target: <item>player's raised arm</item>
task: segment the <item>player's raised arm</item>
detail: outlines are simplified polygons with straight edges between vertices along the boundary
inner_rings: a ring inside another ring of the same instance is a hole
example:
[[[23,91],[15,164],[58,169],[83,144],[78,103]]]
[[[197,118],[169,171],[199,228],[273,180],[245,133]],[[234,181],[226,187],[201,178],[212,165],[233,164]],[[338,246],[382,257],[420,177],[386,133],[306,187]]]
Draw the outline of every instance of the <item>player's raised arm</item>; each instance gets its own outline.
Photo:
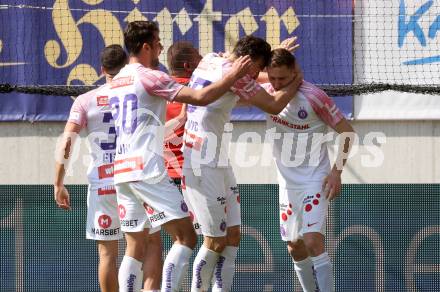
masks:
[[[227,92],[234,84],[238,80],[247,74],[250,68],[251,64],[251,59],[248,55],[243,57],[240,57],[236,60],[234,62],[231,70],[227,73],[223,79],[209,85],[201,89],[196,90],[188,87],[183,87],[175,97],[174,101],[196,105],[203,106],[207,105],[211,103],[219,98]]]

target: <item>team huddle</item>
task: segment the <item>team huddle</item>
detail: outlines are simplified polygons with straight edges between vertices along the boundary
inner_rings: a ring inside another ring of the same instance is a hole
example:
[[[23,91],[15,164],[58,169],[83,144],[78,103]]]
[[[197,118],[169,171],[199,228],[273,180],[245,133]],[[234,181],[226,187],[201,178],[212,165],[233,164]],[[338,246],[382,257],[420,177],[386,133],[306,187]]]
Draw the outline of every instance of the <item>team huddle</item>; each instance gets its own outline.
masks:
[[[231,291],[240,239],[240,196],[228,156],[229,141],[224,133],[230,131],[230,115],[233,108],[240,105],[253,105],[267,113],[267,126],[275,133],[272,145],[279,181],[279,214],[281,238],[286,242],[298,278],[304,291],[334,291],[332,266],[324,244],[328,203],[339,194],[341,187],[341,174],[351,147],[353,130],[329,96],[314,85],[304,81],[298,62],[292,54],[297,47],[293,39],[288,39],[275,50],[264,40],[250,35],[240,39],[230,54],[209,53],[203,58],[190,42],[176,42],[167,51],[170,75],[160,71],[158,58],[163,48],[160,42],[158,25],[149,21],[136,21],[128,24],[124,32],[124,43],[128,56],[120,45],[107,46],[101,53],[101,69],[106,78],[105,84],[76,98],[64,131],[64,139],[57,163],[54,187],[57,206],[70,210],[70,196],[64,185],[65,166],[71,154],[75,135],[83,129],[87,131],[92,159],[87,172],[89,183],[88,189],[87,238],[97,241],[99,256],[99,282],[102,291],[178,291],[188,271],[189,261],[197,242],[197,234],[203,235],[203,244],[197,252],[193,265],[191,291]],[[330,165],[325,138],[328,125],[343,136],[334,166]],[[161,227],[172,237],[173,244],[162,264]],[[125,234],[126,250],[118,272],[117,266],[118,241]],[[290,147],[283,146],[288,139]]]

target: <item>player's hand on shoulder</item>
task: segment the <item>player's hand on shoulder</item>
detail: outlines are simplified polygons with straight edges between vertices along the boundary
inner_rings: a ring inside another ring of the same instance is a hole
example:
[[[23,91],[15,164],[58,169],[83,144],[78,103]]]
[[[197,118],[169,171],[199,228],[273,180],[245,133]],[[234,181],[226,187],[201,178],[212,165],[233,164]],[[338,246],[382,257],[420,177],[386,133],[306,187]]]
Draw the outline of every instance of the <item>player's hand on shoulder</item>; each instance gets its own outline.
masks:
[[[70,196],[67,189],[66,189],[64,185],[59,186],[55,185],[54,186],[54,198],[56,202],[57,206],[65,210],[71,210],[70,201]]]
[[[230,74],[237,80],[243,77],[247,74],[248,74],[250,67],[251,69],[252,62],[250,56],[246,55],[248,56],[242,56],[238,58],[233,62],[232,67],[229,73]]]
[[[291,53],[293,53],[301,46],[297,43],[297,39],[299,39],[295,36],[288,38],[283,41],[278,47],[278,48],[282,48],[287,50]]]
[[[328,200],[332,200],[336,198],[340,194],[341,190],[342,183],[341,182],[341,172],[338,171],[334,169],[332,169],[332,171],[325,178],[322,186],[325,195]]]

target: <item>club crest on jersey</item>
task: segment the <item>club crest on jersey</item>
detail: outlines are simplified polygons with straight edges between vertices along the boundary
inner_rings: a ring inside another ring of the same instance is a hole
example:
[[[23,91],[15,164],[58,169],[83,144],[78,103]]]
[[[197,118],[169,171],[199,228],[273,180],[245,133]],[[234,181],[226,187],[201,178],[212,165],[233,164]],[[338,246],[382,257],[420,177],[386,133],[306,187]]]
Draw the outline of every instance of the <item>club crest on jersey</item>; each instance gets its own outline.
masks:
[[[306,119],[308,115],[307,111],[303,108],[301,107],[299,111],[298,112],[298,117],[301,119]]]
[[[97,96],[97,106],[108,106],[109,104],[108,100],[108,96]]]

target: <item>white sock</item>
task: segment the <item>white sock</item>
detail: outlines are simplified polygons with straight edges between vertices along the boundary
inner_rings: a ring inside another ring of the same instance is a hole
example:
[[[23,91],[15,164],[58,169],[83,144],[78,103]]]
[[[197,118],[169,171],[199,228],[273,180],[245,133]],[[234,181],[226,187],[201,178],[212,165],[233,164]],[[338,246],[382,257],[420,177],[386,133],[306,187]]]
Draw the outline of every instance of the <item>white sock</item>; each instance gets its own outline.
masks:
[[[312,261],[310,257],[307,257],[307,258],[301,261],[297,261],[293,260],[294,264],[294,268],[296,272],[296,274],[302,287],[304,292],[316,292],[317,290],[317,286],[316,281],[314,275],[313,265]]]
[[[192,253],[192,249],[186,246],[179,244],[174,243],[170,250],[164,262],[163,267],[162,286],[160,290],[166,292],[179,291],[183,277],[186,275],[188,267],[189,259]]]
[[[160,290],[141,290],[141,292],[160,292]]]
[[[220,254],[216,252],[210,250],[203,245],[202,245],[194,261],[193,268],[193,272],[191,288],[191,292],[200,291],[208,291],[212,277],[216,263],[219,258]]]
[[[334,291],[333,275],[331,262],[327,252],[320,255],[315,257],[310,257],[313,263],[313,267],[316,280],[318,284],[320,292],[329,292]]]
[[[232,246],[227,246],[220,255],[215,267],[213,278],[213,286],[212,291],[214,292],[227,291],[231,291],[231,289],[235,272],[235,260],[237,256],[238,247]]]
[[[120,292],[135,292],[139,291],[142,287],[142,262],[139,261],[129,256],[125,255],[122,261],[120,266],[118,275],[119,289]]]

